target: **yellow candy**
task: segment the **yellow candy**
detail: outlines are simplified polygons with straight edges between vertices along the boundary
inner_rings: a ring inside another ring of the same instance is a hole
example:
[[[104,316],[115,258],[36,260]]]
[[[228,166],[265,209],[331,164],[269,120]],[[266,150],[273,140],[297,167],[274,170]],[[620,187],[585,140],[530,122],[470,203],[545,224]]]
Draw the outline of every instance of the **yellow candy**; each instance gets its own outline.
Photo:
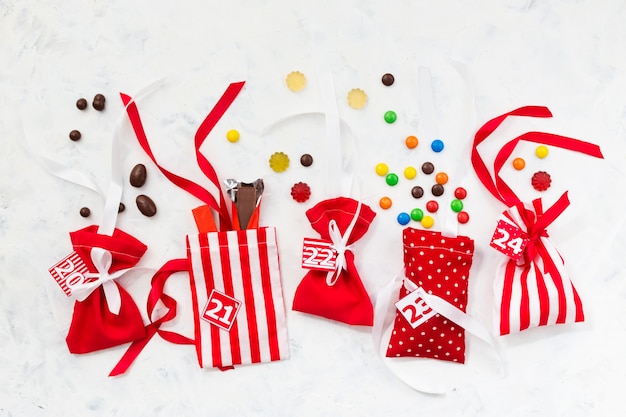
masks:
[[[427,215],[422,218],[421,223],[422,226],[427,229],[431,228],[434,224],[434,220],[433,217]]]
[[[417,174],[417,170],[413,167],[410,166],[405,168],[404,173],[405,178],[409,179],[413,179],[415,178]]]
[[[538,157],[542,159],[546,157],[548,155],[549,151],[547,147],[543,145],[541,145],[537,147],[535,152],[537,157]]]
[[[285,153],[281,152],[277,152],[272,154],[270,158],[269,163],[270,167],[277,173],[284,172],[289,166],[289,158]]]
[[[380,163],[376,165],[375,169],[376,173],[380,176],[385,176],[388,172],[388,168],[387,164],[383,163]]]
[[[230,129],[226,134],[226,137],[229,142],[234,143],[238,141],[240,139],[240,135],[238,131],[234,129]]]
[[[349,91],[347,98],[348,103],[351,108],[355,109],[360,109],[364,107],[368,99],[367,94],[362,90],[357,88]]]
[[[306,85],[306,77],[300,71],[295,71],[288,74],[286,78],[286,82],[287,86],[291,91],[296,92],[302,90]]]

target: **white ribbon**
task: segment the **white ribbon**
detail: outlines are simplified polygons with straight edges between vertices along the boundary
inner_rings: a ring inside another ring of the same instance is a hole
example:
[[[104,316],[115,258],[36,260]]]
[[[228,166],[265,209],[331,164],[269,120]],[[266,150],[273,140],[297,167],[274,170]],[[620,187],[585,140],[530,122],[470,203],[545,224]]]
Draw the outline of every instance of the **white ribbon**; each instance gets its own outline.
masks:
[[[90,254],[92,262],[98,272],[94,273],[89,272],[83,275],[86,279],[93,278],[97,279],[93,281],[88,281],[84,280],[71,286],[72,296],[79,301],[83,301],[94,291],[102,285],[105,295],[107,304],[109,311],[118,316],[121,308],[121,295],[119,289],[113,281],[133,269],[133,268],[124,269],[113,272],[108,272],[112,264],[112,253],[103,248],[93,247]]]
[[[351,222],[343,235],[341,233],[334,219],[330,221],[328,226],[329,234],[332,243],[331,248],[335,250],[337,254],[335,270],[327,272],[326,280],[326,284],[333,287],[336,283],[342,271],[347,269],[345,254],[346,250],[352,250],[352,245],[346,245],[349,239],[360,214],[362,204],[359,200],[358,202],[357,208]]]

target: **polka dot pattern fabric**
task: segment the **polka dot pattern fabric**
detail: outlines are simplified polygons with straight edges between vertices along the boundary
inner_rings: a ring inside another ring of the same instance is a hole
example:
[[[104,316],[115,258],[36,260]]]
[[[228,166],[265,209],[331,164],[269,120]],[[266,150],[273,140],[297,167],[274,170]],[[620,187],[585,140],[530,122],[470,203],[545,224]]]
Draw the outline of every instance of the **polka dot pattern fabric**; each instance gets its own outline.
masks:
[[[404,261],[407,278],[430,294],[436,295],[465,312],[467,304],[468,281],[474,250],[474,240],[464,236],[454,238],[442,236],[440,232],[435,232],[408,228],[403,231]],[[414,329],[400,313],[396,311],[396,316],[386,355],[388,357],[411,357],[430,358],[461,363],[465,362],[465,330],[439,313]],[[404,297],[410,293],[403,285],[400,290],[399,298]]]

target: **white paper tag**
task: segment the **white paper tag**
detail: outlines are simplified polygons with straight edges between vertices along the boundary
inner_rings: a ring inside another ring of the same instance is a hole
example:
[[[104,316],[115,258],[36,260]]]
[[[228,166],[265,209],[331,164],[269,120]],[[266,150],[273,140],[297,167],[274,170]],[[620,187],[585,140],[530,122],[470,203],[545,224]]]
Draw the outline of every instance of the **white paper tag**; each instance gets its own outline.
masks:
[[[332,247],[332,242],[316,239],[305,238],[303,242],[302,259],[302,268],[308,269],[328,271],[335,271],[336,269],[337,252]]]
[[[214,289],[213,289],[209,297],[201,317],[204,320],[214,325],[227,331],[230,331],[235,320],[242,302],[228,295]]]
[[[411,326],[414,329],[422,324],[432,317],[437,314],[420,296],[420,292],[423,291],[420,287],[398,301],[395,305],[398,310]]]
[[[85,275],[89,271],[82,259],[76,252],[72,252],[54,265],[49,270],[49,272],[68,297],[72,295],[72,287],[78,284],[95,281],[98,278],[86,278]]]
[[[502,219],[501,218],[498,222],[490,243],[489,245],[517,262],[523,256],[524,250],[529,241],[524,232],[515,225],[508,222]]]

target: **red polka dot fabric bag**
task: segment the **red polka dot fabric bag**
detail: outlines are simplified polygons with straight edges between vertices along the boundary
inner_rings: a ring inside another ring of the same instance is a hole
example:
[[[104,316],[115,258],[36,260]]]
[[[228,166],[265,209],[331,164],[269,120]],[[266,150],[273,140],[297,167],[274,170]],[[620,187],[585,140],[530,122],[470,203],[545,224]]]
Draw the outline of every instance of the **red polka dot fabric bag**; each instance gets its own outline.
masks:
[[[446,237],[437,232],[407,228],[403,232],[405,279],[401,287],[398,300],[402,300],[419,287],[429,295],[436,296],[462,311],[466,311],[468,296],[468,280],[474,252],[474,241],[466,236]],[[458,324],[430,307],[420,311],[414,304],[407,304],[406,308],[397,309],[392,331],[387,350],[386,357],[407,357],[430,358],[461,363],[465,363],[465,329]]]

